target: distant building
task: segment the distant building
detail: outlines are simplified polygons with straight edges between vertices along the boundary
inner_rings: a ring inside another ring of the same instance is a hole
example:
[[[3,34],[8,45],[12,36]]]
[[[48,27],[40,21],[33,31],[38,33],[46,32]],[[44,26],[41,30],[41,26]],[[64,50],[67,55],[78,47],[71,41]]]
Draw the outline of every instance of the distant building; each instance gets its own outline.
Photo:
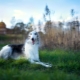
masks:
[[[6,25],[2,20],[0,23],[0,34],[6,34]]]
[[[0,23],[0,34],[13,34],[13,29],[6,28],[6,24],[2,21]]]

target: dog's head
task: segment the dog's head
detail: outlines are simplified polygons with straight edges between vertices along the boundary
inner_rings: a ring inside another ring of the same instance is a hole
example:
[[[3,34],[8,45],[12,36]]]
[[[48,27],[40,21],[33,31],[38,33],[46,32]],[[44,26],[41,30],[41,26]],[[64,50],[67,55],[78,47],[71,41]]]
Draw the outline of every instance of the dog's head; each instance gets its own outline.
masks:
[[[35,31],[33,31],[29,33],[28,36],[28,40],[33,44],[40,42],[39,41],[39,34]]]

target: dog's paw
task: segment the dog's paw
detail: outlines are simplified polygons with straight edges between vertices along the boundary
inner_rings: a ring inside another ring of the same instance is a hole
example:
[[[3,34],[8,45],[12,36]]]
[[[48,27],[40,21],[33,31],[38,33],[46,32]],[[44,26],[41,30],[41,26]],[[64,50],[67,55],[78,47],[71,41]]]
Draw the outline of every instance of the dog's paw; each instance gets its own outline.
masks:
[[[52,67],[52,64],[47,63],[46,66],[47,67]]]

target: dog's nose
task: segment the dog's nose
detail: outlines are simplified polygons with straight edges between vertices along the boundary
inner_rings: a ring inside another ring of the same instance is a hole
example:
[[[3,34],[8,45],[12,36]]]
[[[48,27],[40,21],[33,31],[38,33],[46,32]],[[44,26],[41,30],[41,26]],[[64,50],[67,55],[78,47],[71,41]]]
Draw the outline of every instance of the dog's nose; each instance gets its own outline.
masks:
[[[34,38],[32,38],[32,41],[34,41]]]

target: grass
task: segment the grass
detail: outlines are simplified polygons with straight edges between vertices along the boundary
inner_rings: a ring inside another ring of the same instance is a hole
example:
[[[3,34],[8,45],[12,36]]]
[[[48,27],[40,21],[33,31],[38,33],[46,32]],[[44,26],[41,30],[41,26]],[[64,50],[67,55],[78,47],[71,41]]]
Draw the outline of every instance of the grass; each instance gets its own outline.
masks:
[[[46,68],[40,65],[32,64],[31,64],[27,61],[23,59],[17,60],[10,60],[12,59],[6,60],[0,59],[0,80],[80,80],[80,52],[76,52],[65,50],[59,49],[55,49],[57,50],[51,50],[53,51],[47,50],[40,50],[40,57],[41,61],[48,62],[52,64],[53,66],[50,68]]]
[[[0,40],[5,40],[3,41],[10,40],[16,38],[22,38],[22,35],[18,34],[19,35],[11,34],[10,35],[8,34],[4,35],[0,35]]]
[[[13,34],[8,34],[4,35],[0,35],[0,50],[2,47],[3,46],[7,44],[14,44],[15,42],[18,43],[20,42],[20,44],[23,40],[22,34],[17,35]]]

